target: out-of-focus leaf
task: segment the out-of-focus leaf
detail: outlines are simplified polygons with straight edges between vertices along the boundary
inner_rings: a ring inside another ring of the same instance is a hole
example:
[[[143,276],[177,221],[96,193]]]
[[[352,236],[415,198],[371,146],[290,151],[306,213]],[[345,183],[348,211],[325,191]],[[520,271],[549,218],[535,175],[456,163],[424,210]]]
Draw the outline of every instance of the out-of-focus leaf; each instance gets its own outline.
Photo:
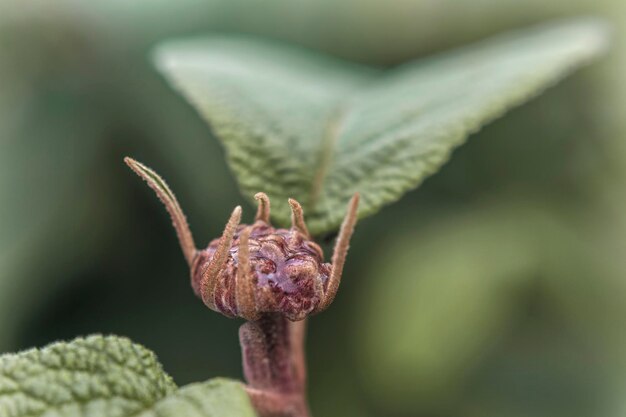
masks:
[[[222,379],[189,385],[178,390],[171,377],[165,373],[152,352],[122,337],[108,336],[91,336],[66,343],[58,342],[41,349],[34,349],[15,354],[0,355],[0,414],[4,417],[34,417],[38,416],[59,417],[99,416],[106,417],[162,417],[177,416],[200,417],[255,417],[247,394],[240,383]]]
[[[518,314],[522,304],[518,301],[547,267],[546,258],[553,262],[558,262],[551,247],[564,244],[559,238],[566,235],[566,229],[540,206],[535,207],[519,202],[515,205],[498,206],[472,212],[461,218],[447,218],[414,233],[407,232],[382,245],[385,249],[363,280],[370,284],[363,293],[367,309],[360,308],[357,344],[361,356],[360,368],[364,370],[363,379],[374,397],[388,409],[406,410],[420,403],[424,407],[460,395],[466,376],[489,353],[489,348],[500,339],[507,326]],[[570,257],[579,255],[567,251]]]
[[[514,106],[526,101],[576,68],[597,56],[606,46],[606,29],[602,23],[586,20],[547,25],[498,37],[445,55],[406,64],[385,74],[293,48],[249,40],[226,38],[172,42],[161,47],[157,54],[157,65],[207,119],[227,149],[230,163],[246,197],[263,190],[276,200],[275,218],[284,224],[290,218],[284,200],[292,196],[305,204],[311,231],[317,235],[338,227],[350,196],[357,191],[362,193],[361,216],[374,213],[383,205],[395,201],[439,168],[447,159],[451,150],[463,142],[468,135]]]
[[[66,283],[74,270],[83,266],[85,257],[91,257],[113,228],[113,222],[105,226],[97,214],[90,218],[91,213],[107,212],[107,182],[96,168],[102,157],[102,144],[106,138],[104,118],[88,98],[89,93],[79,93],[63,80],[78,80],[93,63],[86,55],[86,38],[70,23],[39,21],[25,26],[0,24],[0,78],[6,86],[0,96],[0,192],[4,197],[0,209],[0,352],[14,348],[16,334],[27,319],[59,288]],[[27,295],[29,302],[22,301]]]

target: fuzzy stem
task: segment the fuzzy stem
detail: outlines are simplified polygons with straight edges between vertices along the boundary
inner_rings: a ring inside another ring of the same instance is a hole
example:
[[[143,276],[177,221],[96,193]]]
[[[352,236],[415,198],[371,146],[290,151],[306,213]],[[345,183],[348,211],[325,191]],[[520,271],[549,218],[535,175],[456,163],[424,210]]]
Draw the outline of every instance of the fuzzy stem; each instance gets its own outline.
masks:
[[[305,321],[292,322],[279,314],[265,314],[259,320],[245,323],[240,328],[239,334],[242,351],[244,372],[248,385],[247,389],[254,406],[261,417],[310,417],[306,399],[306,373],[304,347]]]

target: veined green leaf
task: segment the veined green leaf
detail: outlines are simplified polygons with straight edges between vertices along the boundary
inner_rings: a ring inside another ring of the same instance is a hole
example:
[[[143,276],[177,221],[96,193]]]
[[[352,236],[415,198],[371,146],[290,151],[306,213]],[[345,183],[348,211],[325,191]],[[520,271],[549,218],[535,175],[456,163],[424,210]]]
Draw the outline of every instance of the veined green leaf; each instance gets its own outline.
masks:
[[[124,338],[112,336],[91,336],[66,343],[58,342],[41,349],[33,349],[19,353],[0,356],[0,416],[5,417],[154,417],[184,416],[189,417],[255,417],[250,402],[241,383],[219,379],[188,386],[178,390],[171,377],[165,373],[152,352]]]
[[[80,416],[84,415],[105,416],[125,416],[137,413],[176,390],[176,386],[171,378],[165,374],[153,353],[125,338],[96,336],[83,338],[67,343],[61,342],[52,344],[42,349],[33,349],[19,353],[0,356],[0,415],[8,417],[37,416]]]
[[[227,150],[229,161],[244,194],[250,198],[262,190],[275,200],[274,218],[285,224],[289,218],[287,197],[295,198],[304,204],[311,232],[317,234],[333,230],[339,225],[350,197],[356,190],[362,194],[360,217],[374,213],[384,205],[399,199],[405,192],[416,187],[446,161],[452,149],[462,143],[468,135],[514,106],[521,104],[601,53],[607,46],[607,29],[600,21],[576,20],[545,25],[496,37],[456,51],[408,63],[395,69],[383,72],[283,45],[243,38],[213,38],[170,42],[157,49],[156,60],[158,67],[208,121]]]

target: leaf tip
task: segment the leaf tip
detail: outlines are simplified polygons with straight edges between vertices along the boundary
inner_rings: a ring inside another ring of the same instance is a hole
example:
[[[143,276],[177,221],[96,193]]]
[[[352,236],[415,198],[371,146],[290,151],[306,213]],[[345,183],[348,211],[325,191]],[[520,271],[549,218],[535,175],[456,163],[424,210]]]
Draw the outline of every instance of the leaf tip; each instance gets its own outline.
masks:
[[[612,25],[604,18],[596,16],[586,16],[564,22],[561,27],[570,32],[571,36],[579,39],[578,47],[585,50],[589,51],[592,56],[600,55],[606,52],[610,47],[614,31]]]

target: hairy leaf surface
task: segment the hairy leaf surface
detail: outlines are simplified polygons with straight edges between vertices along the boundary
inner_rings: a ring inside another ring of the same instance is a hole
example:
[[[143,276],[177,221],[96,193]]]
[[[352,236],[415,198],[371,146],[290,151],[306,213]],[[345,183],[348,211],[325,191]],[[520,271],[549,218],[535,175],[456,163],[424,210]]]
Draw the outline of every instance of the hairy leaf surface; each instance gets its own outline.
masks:
[[[545,25],[496,37],[449,53],[407,63],[390,71],[380,71],[283,45],[244,38],[209,38],[166,43],[157,50],[156,59],[159,68],[207,120],[226,148],[231,166],[245,195],[250,198],[258,191],[265,191],[275,202],[274,217],[283,224],[289,220],[286,198],[296,198],[304,204],[312,234],[329,232],[339,225],[350,197],[356,190],[362,194],[360,216],[365,216],[398,199],[407,191],[416,187],[446,161],[452,149],[462,143],[468,135],[514,106],[523,103],[583,64],[587,63],[605,49],[607,36],[604,24],[593,20],[578,20]]]
[[[91,336],[66,343],[58,342],[41,349],[32,349],[20,353],[0,355],[0,416],[5,417],[129,417],[133,416],[152,417],[186,416],[193,417],[220,417],[226,415],[233,417],[255,417],[247,396],[240,383],[223,380],[217,380],[191,385],[178,390],[171,377],[165,373],[152,352],[124,338],[111,336]]]

